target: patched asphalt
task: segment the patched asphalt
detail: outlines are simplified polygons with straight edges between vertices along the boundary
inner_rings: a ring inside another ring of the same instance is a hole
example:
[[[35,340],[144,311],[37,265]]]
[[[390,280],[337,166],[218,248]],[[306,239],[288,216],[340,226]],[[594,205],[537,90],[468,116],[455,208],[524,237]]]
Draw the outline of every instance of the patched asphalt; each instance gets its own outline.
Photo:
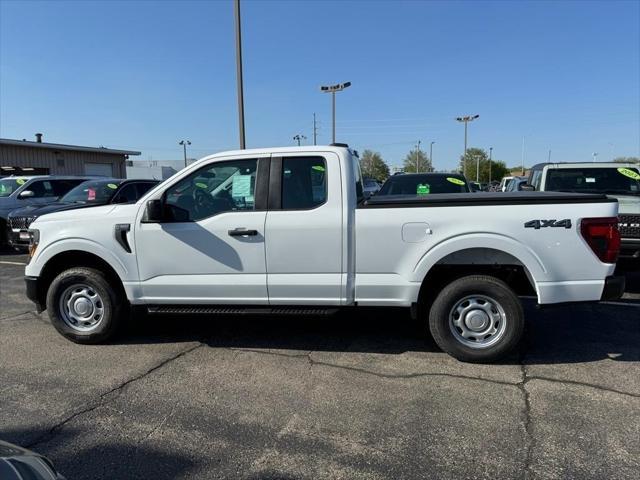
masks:
[[[498,365],[461,364],[438,350],[422,326],[397,309],[370,309],[323,318],[284,317],[138,318],[109,346],[78,346],[63,339],[50,325],[46,314],[37,315],[24,295],[22,255],[0,255],[0,439],[28,447],[49,457],[68,479],[154,478],[309,479],[485,478],[489,479],[636,478],[640,477],[640,277],[632,272],[628,295],[615,305],[575,305],[540,310],[526,300],[527,330],[521,349]]]

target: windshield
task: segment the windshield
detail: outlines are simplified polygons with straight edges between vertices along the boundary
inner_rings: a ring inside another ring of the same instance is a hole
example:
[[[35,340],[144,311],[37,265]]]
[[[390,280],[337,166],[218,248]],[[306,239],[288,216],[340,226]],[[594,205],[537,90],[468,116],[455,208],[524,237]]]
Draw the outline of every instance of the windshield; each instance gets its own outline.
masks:
[[[377,195],[419,195],[449,193],[463,193],[470,192],[467,184],[462,176],[453,174],[449,175],[418,175],[410,174],[408,175],[395,175],[387,180]]]
[[[115,193],[121,181],[120,180],[109,180],[89,181],[82,183],[67,193],[61,200],[62,202],[79,203],[86,203],[105,204],[109,202]]]
[[[0,179],[0,197],[8,197],[26,183],[27,180],[22,178],[6,178],[4,179]]]
[[[637,167],[619,167],[603,168],[588,167],[584,168],[574,168],[548,169],[545,186],[545,190],[552,191],[564,191],[573,192],[623,194],[634,195],[640,194],[640,174]]]

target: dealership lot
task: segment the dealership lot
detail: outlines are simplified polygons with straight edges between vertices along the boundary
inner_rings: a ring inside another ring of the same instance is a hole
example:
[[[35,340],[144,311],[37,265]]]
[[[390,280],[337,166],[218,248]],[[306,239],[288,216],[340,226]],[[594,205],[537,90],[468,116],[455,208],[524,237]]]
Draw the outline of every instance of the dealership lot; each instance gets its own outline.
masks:
[[[629,294],[616,304],[571,306],[540,310],[527,300],[527,334],[520,352],[497,365],[465,365],[442,353],[404,312],[389,309],[360,311],[357,317],[347,311],[330,318],[231,317],[227,318],[138,318],[116,342],[105,346],[76,346],[53,331],[46,314],[37,315],[24,295],[23,275],[25,255],[0,255],[0,439],[23,445],[50,457],[67,478],[279,478],[638,478],[640,463],[640,276],[629,275]]]

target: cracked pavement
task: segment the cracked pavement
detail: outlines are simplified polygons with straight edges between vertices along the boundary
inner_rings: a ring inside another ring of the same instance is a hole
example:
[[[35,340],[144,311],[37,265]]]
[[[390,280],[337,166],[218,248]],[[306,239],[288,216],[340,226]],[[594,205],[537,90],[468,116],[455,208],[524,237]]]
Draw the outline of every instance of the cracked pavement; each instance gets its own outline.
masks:
[[[485,478],[489,479],[634,478],[640,477],[640,307],[635,291],[619,305],[576,305],[540,310],[526,301],[527,329],[521,350],[497,365],[461,364],[439,351],[419,323],[411,321],[404,311],[385,309],[344,312],[330,318],[225,317],[221,318],[137,318],[116,342],[102,346],[79,346],[66,341],[52,329],[45,314],[37,316],[24,296],[21,266],[0,264],[0,438],[30,448],[49,457],[68,479],[188,478],[307,479]]]

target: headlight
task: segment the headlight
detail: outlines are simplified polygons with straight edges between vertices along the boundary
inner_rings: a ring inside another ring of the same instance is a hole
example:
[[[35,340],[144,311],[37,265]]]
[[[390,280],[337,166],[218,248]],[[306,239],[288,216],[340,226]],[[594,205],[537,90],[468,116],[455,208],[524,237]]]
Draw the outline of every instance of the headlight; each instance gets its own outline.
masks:
[[[35,229],[30,229],[28,230],[29,238],[29,258],[32,258],[35,254],[40,238],[40,234],[39,230]]]

